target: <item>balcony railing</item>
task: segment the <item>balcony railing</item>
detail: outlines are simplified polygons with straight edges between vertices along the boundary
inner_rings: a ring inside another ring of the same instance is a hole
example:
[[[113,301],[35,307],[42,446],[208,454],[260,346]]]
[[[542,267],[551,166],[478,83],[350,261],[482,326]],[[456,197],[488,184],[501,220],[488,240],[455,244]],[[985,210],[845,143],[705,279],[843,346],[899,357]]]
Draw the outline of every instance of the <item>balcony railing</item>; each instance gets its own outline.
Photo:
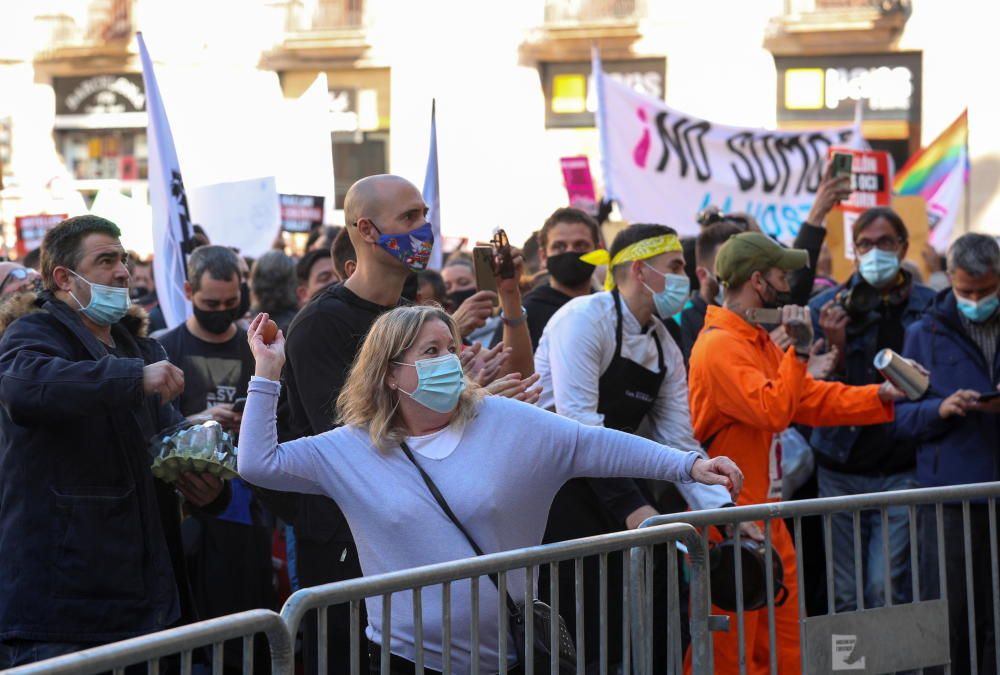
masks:
[[[345,30],[356,30],[364,27],[365,23],[364,0],[292,0],[287,7],[286,31],[292,33],[323,32]]]
[[[785,0],[785,15],[803,15],[828,13],[849,14],[853,12],[876,12],[882,14],[909,13],[910,0]]]
[[[99,46],[130,41],[133,32],[132,13],[133,0],[90,0],[83,15],[75,15],[69,12],[56,11],[37,15],[35,20],[45,28],[45,40],[42,45],[42,51],[52,51],[64,48]]]
[[[552,26],[568,26],[586,24],[602,24],[635,23],[646,17],[646,0],[545,0],[545,24]]]

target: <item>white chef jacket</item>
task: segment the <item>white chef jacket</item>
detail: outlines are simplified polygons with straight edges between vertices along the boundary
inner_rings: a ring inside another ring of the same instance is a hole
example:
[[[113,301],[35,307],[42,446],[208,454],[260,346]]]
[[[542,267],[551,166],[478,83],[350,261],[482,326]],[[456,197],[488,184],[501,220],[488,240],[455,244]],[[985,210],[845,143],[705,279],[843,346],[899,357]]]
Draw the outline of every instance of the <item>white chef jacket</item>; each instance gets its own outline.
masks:
[[[541,397],[537,405],[587,425],[600,426],[605,421],[598,410],[599,379],[614,358],[616,343],[616,319],[614,298],[611,292],[600,292],[573,299],[558,310],[546,325],[535,356],[535,371],[540,374]],[[644,330],[621,297],[622,321],[622,337],[621,356],[655,372],[659,370],[658,352],[652,335],[659,339],[667,372],[655,401],[639,431],[647,438],[682,451],[695,451],[707,455],[693,436],[685,371],[682,353],[663,324],[655,317]],[[692,509],[718,508],[733,502],[725,487],[691,483],[676,485]]]

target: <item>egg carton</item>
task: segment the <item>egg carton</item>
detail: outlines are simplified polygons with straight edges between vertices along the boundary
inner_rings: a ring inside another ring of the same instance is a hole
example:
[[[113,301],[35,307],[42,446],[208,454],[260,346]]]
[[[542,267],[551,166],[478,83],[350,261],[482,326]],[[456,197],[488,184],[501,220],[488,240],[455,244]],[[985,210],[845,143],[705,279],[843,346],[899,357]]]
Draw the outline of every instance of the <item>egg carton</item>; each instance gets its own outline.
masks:
[[[230,435],[215,421],[209,421],[204,423],[190,426],[159,437],[153,444],[154,457],[151,469],[154,476],[169,483],[174,483],[184,472],[209,473],[227,481],[237,476],[237,450]]]

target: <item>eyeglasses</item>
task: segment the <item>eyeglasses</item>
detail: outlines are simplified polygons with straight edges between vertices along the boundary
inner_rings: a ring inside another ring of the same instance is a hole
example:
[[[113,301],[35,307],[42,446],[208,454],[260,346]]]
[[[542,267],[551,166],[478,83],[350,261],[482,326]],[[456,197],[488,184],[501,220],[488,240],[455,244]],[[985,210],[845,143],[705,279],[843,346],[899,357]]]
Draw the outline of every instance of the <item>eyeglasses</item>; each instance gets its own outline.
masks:
[[[863,255],[876,247],[880,250],[887,252],[896,252],[903,242],[899,238],[890,236],[884,236],[874,241],[867,239],[860,239],[855,242],[855,250]]]
[[[12,278],[21,281],[25,280],[31,277],[33,273],[33,270],[26,268],[14,268],[9,272],[0,285],[0,294]]]

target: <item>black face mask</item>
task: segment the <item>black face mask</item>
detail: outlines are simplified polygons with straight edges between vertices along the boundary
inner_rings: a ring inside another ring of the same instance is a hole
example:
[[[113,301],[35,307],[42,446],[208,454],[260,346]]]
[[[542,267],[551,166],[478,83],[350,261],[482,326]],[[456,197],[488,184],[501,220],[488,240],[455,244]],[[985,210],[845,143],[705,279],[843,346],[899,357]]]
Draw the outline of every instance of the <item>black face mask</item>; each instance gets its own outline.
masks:
[[[767,300],[763,297],[760,297],[764,308],[773,309],[777,309],[785,305],[792,304],[791,293],[788,291],[779,291],[765,279],[763,279],[764,283],[774,292],[774,300]]]
[[[460,291],[454,291],[447,294],[447,300],[450,306],[450,311],[454,312],[466,300],[476,293],[478,289],[472,288]]]
[[[241,317],[240,308],[236,308],[224,310],[213,310],[215,311],[203,310],[194,305],[193,312],[195,317],[201,327],[212,334],[220,335],[226,332],[234,321]]]
[[[130,286],[129,294],[132,301],[136,301],[140,299],[145,298],[150,293],[150,289],[145,286],[140,285],[136,286]]]
[[[573,288],[580,287],[589,281],[595,269],[594,265],[584,262],[580,259],[583,253],[568,252],[548,257],[545,265],[553,279],[562,285]]]
[[[250,309],[250,290],[247,282],[242,282],[240,288],[241,298],[240,303],[236,311],[235,320],[246,316]],[[219,331],[220,333],[225,331]]]

